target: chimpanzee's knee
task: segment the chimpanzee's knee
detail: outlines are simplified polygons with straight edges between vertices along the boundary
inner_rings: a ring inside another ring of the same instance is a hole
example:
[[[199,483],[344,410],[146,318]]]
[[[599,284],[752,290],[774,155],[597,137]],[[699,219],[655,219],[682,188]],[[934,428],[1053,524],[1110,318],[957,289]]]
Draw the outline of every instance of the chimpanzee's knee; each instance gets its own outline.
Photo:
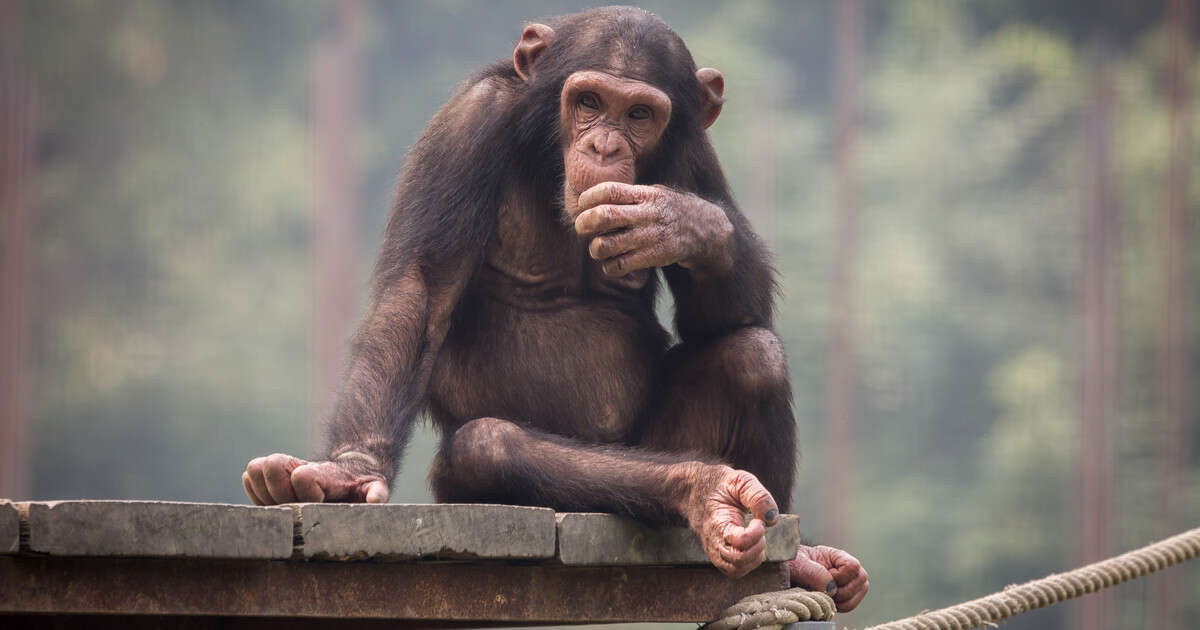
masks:
[[[522,429],[511,422],[491,417],[483,417],[468,422],[458,429],[449,440],[446,458],[450,475],[460,484],[466,487],[476,487],[489,484],[506,465],[517,447],[516,443],[523,433]]]
[[[748,327],[733,332],[720,342],[719,358],[731,382],[740,393],[756,397],[789,396],[790,388],[786,357],[780,340],[771,330],[757,327]]]

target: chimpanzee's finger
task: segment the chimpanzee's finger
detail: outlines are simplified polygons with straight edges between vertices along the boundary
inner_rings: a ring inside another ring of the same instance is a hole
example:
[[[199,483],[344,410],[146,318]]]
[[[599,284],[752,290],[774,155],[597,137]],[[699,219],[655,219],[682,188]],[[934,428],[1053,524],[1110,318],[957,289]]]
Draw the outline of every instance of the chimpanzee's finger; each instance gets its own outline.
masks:
[[[775,524],[779,513],[777,505],[771,494],[754,475],[746,471],[738,471],[733,481],[733,492],[742,505],[751,513],[754,518],[762,520],[767,527]]]
[[[752,519],[750,523],[745,527],[732,526],[726,532],[724,538],[726,543],[734,549],[746,550],[765,539],[765,528],[762,521],[758,519]]]
[[[367,503],[387,503],[390,493],[385,482],[381,481],[373,481],[366,485],[363,494]]]
[[[575,219],[574,226],[578,235],[585,237],[590,237],[620,229],[632,227],[649,223],[655,216],[644,205],[621,205],[603,204],[595,207],[579,214]]]
[[[844,602],[849,600],[856,595],[861,590],[868,580],[866,573],[862,572],[857,575],[854,579],[847,583],[838,585],[837,595],[834,598],[835,602]]]
[[[722,547],[720,553],[722,558],[736,567],[753,569],[762,563],[765,559],[765,537],[758,537],[748,548],[742,549],[731,546],[726,546]]]
[[[323,476],[320,464],[308,464],[296,468],[291,475],[291,483],[298,500],[305,502],[323,502],[327,495],[321,483]]]
[[[839,586],[849,583],[860,575],[866,573],[859,560],[852,555],[840,549],[826,546],[817,546],[817,550],[825,553],[826,560],[825,565],[831,567],[830,571]]]
[[[870,588],[869,581],[864,582],[861,589],[848,601],[837,604],[837,610],[840,612],[848,612],[853,611],[866,595]]]
[[[589,245],[589,253],[593,259],[603,260],[655,245],[660,239],[656,237],[656,231],[648,227],[635,227],[599,235],[592,239]]]
[[[661,194],[651,187],[612,181],[600,183],[587,189],[579,196],[577,205],[581,211],[589,209],[602,204],[629,204],[642,202],[649,194]]]
[[[666,266],[678,261],[671,259],[667,249],[660,244],[656,243],[649,247],[643,248],[621,255],[606,259],[602,264],[602,270],[608,277],[619,277],[641,269],[647,269]]]
[[[822,591],[831,596],[835,596],[837,591],[837,585],[829,571],[823,566],[805,556],[799,556],[790,563],[789,572],[792,585],[815,591]]]
[[[248,476],[251,488],[263,505],[273,505],[275,503],[267,489],[263,473],[263,468],[266,458],[264,457],[253,458],[248,464],[246,472]]]
[[[263,465],[263,473],[268,492],[275,503],[287,503],[296,502],[296,496],[292,487],[291,478],[292,471],[302,463],[295,458],[281,453],[277,453],[267,457]]]
[[[259,506],[266,505],[255,493],[250,482],[250,477],[249,473],[244,471],[242,477],[245,492],[254,504]]]

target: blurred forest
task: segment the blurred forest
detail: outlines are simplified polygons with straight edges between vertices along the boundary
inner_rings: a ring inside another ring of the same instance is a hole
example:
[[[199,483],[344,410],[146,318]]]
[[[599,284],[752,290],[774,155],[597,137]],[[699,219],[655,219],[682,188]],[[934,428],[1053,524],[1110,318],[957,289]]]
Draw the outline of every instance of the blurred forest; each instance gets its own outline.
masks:
[[[871,571],[871,595],[838,625],[863,626],[949,604],[1128,549],[1200,522],[1200,247],[1195,247],[1200,167],[1192,125],[1200,88],[1194,3],[1019,0],[767,1],[644,2],[684,36],[698,63],[724,71],[728,102],[711,135],[741,204],[776,253],[784,292],[777,326],[789,352],[803,453],[796,507],[810,537],[847,547]],[[308,453],[357,318],[398,169],[420,130],[458,82],[484,63],[509,57],[523,22],[589,7],[574,1],[385,2],[6,0],[0,8],[0,495],[15,498],[137,498],[245,502],[239,477],[247,459],[274,451]],[[1187,566],[1092,597],[1016,618],[1013,628],[1200,628],[1200,568]],[[425,478],[435,437],[425,428],[409,449],[392,501],[429,501]]]

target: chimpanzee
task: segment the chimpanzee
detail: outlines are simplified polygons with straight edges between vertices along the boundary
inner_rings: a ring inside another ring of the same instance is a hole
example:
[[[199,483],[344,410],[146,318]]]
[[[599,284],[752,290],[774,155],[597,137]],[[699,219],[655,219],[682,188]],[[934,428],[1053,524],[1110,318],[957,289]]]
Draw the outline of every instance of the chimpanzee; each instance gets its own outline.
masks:
[[[257,504],[315,501],[385,502],[415,418],[426,409],[442,436],[429,480],[438,501],[528,504],[568,511],[609,511],[653,523],[685,523],[697,532],[714,565],[732,578],[742,576],[763,562],[765,529],[790,505],[797,452],[785,354],[772,326],[775,280],[768,254],[736,206],[706,132],[721,112],[724,77],[714,68],[697,68],[684,42],[657,17],[639,9],[612,6],[525,26],[510,62],[496,62],[467,81],[434,118],[406,160],[374,275],[370,309],[355,336],[345,383],[329,420],[323,461],[310,462],[282,454],[253,459],[243,476],[246,493]],[[802,546],[792,564],[793,583],[833,593],[841,611],[854,609],[868,590],[867,574],[855,558],[835,548]],[[660,269],[675,303],[676,344],[654,314]]]

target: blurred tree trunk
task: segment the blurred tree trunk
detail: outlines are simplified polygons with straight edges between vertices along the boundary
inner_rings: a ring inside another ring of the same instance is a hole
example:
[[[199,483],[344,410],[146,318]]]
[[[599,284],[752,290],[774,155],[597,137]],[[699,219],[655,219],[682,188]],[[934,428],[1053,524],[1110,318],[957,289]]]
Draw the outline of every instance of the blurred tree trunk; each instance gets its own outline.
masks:
[[[776,143],[777,139],[776,122],[778,116],[779,100],[775,87],[769,84],[759,84],[754,91],[756,97],[751,105],[754,109],[748,131],[747,145],[751,148],[747,161],[747,174],[748,188],[745,195],[747,214],[757,232],[771,245],[775,239],[777,164]]]
[[[827,529],[826,535],[830,544],[842,546],[847,538],[852,484],[855,407],[854,398],[857,379],[855,359],[855,271],[859,196],[856,148],[859,122],[859,90],[863,36],[863,12],[859,0],[841,0],[838,5],[837,40],[835,63],[836,101],[836,190],[836,243],[832,290],[832,331],[827,360],[827,426],[829,446],[827,471],[839,471],[829,473],[827,486],[829,490]]]
[[[1191,42],[1194,13],[1194,0],[1170,0],[1167,10],[1167,22],[1170,40],[1168,66],[1169,156],[1165,217],[1165,295],[1159,353],[1160,365],[1159,369],[1162,422],[1158,457],[1161,479],[1160,535],[1167,536],[1183,528],[1180,505],[1183,501],[1182,483],[1188,440],[1186,421],[1188,369],[1187,362],[1188,331],[1186,315],[1187,291],[1186,254],[1188,250],[1190,157],[1192,150],[1189,70],[1191,66]],[[1155,629],[1170,630],[1182,627],[1180,612],[1180,580],[1176,578],[1156,580],[1149,609],[1156,611]]]
[[[1082,272],[1081,301],[1082,329],[1081,352],[1081,447],[1079,451],[1081,562],[1093,562],[1108,556],[1112,552],[1111,525],[1114,516],[1113,503],[1114,463],[1112,436],[1115,401],[1114,303],[1112,292],[1112,265],[1116,236],[1116,217],[1110,169],[1110,156],[1113,86],[1106,42],[1101,38],[1094,44],[1091,56],[1091,109],[1084,116],[1084,171],[1082,215]],[[1082,599],[1075,620],[1079,630],[1103,630],[1111,626],[1111,592],[1102,592]]]
[[[331,407],[341,382],[347,358],[348,338],[353,326],[357,303],[360,208],[359,174],[355,151],[361,89],[363,8],[360,0],[342,0],[339,6],[337,30],[316,49],[312,74],[312,121],[314,141],[313,298],[313,346],[314,408],[316,417],[309,437],[314,445],[319,442],[320,420]]]
[[[30,351],[30,328],[32,209],[35,151],[36,93],[31,71],[20,62],[20,37],[24,3],[0,3],[0,498],[24,499],[29,497],[29,458],[28,427],[31,380]]]

